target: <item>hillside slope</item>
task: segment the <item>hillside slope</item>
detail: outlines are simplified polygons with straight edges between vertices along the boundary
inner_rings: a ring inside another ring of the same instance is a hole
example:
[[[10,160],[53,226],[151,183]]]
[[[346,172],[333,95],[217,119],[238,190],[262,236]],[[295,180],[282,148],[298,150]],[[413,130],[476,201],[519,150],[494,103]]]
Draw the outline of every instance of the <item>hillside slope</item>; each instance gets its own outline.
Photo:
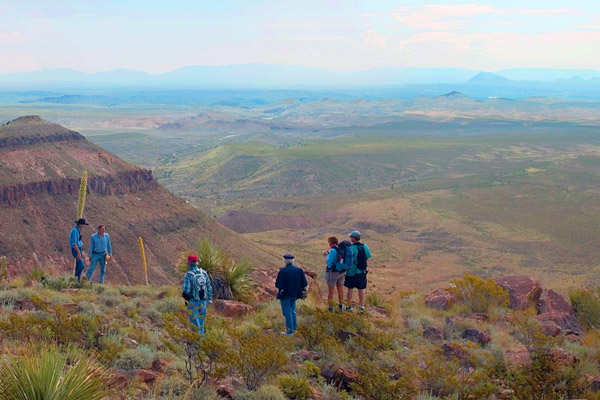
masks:
[[[238,258],[246,257],[260,266],[274,266],[276,258],[251,244],[233,232],[203,215],[183,200],[171,194],[156,182],[151,171],[138,168],[88,142],[82,135],[34,116],[19,118],[0,127],[0,254],[7,257],[10,274],[24,273],[36,267],[44,269],[49,273],[64,273],[73,269],[73,260],[68,249],[68,234],[75,220],[80,178],[85,169],[88,173],[88,192],[84,215],[91,225],[83,230],[85,248],[95,225],[105,224],[112,240],[115,259],[108,266],[107,279],[116,282],[130,284],[143,282],[137,239],[143,237],[146,247],[150,281],[162,284],[176,279],[172,265],[178,253],[190,248],[198,238],[209,238],[227,248]]]

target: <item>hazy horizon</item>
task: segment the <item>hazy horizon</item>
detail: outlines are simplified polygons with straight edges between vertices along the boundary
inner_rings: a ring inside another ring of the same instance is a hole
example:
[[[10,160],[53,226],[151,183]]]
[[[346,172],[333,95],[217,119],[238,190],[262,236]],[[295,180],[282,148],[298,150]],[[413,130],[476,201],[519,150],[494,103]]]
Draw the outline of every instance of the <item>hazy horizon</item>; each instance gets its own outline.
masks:
[[[60,68],[69,68],[85,72],[111,71],[118,68],[139,70],[154,74],[169,72],[190,65],[215,66],[253,64],[270,64],[307,67],[336,72],[362,71],[382,67],[438,68],[451,67],[493,72],[513,68],[598,69],[600,65],[600,4],[586,1],[564,7],[564,1],[524,2],[491,0],[483,5],[450,1],[431,1],[426,4],[415,1],[392,2],[381,0],[366,3],[337,1],[277,2],[269,0],[251,2],[234,0],[212,4],[184,1],[166,4],[156,1],[78,1],[64,0],[50,3],[39,1],[24,2],[5,0],[0,8],[0,41],[4,55],[0,60],[0,73],[13,73]]]

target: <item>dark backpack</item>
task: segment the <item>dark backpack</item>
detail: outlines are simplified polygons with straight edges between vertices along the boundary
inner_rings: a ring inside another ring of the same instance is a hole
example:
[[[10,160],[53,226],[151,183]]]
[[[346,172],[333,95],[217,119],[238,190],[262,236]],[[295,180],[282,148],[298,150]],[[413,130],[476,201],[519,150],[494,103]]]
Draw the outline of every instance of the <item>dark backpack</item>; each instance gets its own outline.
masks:
[[[350,249],[351,243],[345,240],[339,243],[336,249],[338,254],[338,260],[334,269],[338,272],[344,272],[348,270],[352,265],[353,256]]]
[[[355,243],[354,246],[357,246],[357,269],[362,271],[366,271],[367,267],[367,260],[366,253],[364,248],[364,244],[360,243]]]

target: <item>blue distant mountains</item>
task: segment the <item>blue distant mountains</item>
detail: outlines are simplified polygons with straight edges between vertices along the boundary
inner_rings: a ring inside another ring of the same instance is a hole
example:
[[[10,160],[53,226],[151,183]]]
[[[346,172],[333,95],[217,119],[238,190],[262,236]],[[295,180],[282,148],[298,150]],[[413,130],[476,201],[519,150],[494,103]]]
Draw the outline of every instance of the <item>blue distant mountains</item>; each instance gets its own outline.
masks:
[[[266,64],[242,64],[221,66],[187,66],[174,71],[160,74],[152,74],[142,71],[130,69],[118,69],[93,73],[88,73],[65,68],[6,74],[0,74],[0,85],[20,87],[24,85],[44,85],[48,86],[70,84],[97,86],[138,86],[159,87],[163,86],[237,88],[294,87],[315,87],[332,86],[355,87],[462,83],[479,84],[506,84],[515,80],[521,85],[527,82],[549,82],[558,81],[571,84],[600,84],[600,70],[543,69],[522,68],[501,70],[493,73],[461,68],[429,68],[383,67],[360,71],[344,72],[335,72],[309,67]]]

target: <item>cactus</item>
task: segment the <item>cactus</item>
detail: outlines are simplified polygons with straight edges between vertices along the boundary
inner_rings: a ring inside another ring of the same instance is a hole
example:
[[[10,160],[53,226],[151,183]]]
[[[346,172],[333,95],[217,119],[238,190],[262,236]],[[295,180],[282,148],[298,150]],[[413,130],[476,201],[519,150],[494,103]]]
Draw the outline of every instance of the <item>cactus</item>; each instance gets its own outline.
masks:
[[[79,219],[83,218],[83,212],[85,204],[86,197],[87,181],[87,171],[84,171],[82,175],[80,186],[78,204],[77,219]]]
[[[146,283],[147,287],[149,285],[148,281],[147,268],[146,258],[145,253],[143,241],[142,237],[139,237],[138,240],[140,251],[144,273]]]

